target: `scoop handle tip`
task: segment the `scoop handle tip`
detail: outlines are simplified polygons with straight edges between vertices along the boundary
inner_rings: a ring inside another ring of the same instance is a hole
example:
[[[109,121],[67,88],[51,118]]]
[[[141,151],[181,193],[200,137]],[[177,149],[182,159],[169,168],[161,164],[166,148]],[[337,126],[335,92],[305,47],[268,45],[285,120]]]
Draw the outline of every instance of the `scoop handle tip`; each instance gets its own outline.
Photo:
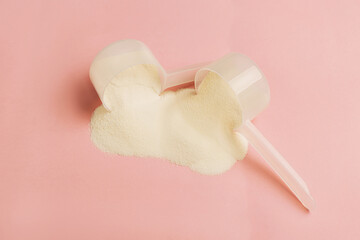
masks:
[[[264,159],[279,176],[285,183],[302,204],[310,211],[314,209],[315,203],[311,195],[307,186],[304,181],[285,159],[271,144],[249,120],[246,120],[237,132],[244,136],[255,149]]]

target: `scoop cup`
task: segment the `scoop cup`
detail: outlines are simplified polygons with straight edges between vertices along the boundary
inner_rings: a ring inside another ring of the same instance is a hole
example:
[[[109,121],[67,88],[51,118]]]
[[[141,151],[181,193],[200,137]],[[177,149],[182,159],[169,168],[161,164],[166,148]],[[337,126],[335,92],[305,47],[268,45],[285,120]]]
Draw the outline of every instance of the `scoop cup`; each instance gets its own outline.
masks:
[[[111,109],[111,103],[107,98],[106,91],[109,84],[119,73],[129,68],[137,65],[146,64],[152,65],[156,67],[161,81],[162,91],[168,88],[188,83],[193,81],[195,74],[204,64],[192,65],[178,70],[167,72],[158,61],[147,46],[143,43],[137,40],[128,39],[115,42],[109,45],[100,51],[92,62],[90,69],[90,78],[105,108],[110,111]]]

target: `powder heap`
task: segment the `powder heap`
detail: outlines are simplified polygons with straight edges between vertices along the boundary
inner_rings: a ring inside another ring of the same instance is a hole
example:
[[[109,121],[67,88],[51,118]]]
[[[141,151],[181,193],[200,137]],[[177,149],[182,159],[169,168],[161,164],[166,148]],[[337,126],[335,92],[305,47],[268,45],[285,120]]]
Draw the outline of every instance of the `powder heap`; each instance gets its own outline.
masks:
[[[175,91],[166,91],[160,94],[161,84],[157,69],[150,65],[137,65],[122,72],[116,76],[108,86],[104,96],[111,106],[111,111],[106,110],[102,105],[94,111],[91,121],[91,139],[97,147],[106,152],[130,156],[153,157],[165,159],[180,165],[187,166],[193,170],[203,174],[218,174],[227,170],[238,160],[243,159],[247,151],[247,141],[232,130],[238,127],[241,122],[241,113],[239,104],[234,93],[225,81],[216,74],[211,72],[204,78],[197,92],[193,89],[182,89]]]

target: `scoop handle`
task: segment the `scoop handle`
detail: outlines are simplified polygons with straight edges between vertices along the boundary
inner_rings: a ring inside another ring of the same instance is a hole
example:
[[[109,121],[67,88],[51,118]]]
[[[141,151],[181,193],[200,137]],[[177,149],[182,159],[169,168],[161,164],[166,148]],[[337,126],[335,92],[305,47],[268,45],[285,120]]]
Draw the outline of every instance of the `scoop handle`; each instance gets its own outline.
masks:
[[[314,206],[314,201],[304,181],[298,174],[289,164],[284,158],[271,144],[249,120],[246,120],[242,125],[237,131],[239,133],[245,137],[248,141],[255,149],[264,159],[279,176],[304,206],[306,209],[311,210]]]
[[[170,71],[167,74],[165,85],[162,90],[188,83],[193,82],[195,77],[195,75],[199,69],[209,64],[209,62],[204,62],[206,63],[201,63],[188,66],[187,66],[183,68]]]

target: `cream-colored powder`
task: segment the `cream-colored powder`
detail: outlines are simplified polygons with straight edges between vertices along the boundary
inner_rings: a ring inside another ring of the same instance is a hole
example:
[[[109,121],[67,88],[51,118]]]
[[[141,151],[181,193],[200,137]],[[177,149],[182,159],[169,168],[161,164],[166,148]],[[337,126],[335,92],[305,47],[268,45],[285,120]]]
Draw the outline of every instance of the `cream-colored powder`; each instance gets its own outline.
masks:
[[[205,77],[196,94],[195,89],[183,89],[175,92],[167,91],[161,94],[161,83],[156,69],[149,65],[138,65],[119,74],[110,84],[104,96],[111,105],[112,111],[107,111],[102,105],[95,110],[91,120],[91,137],[96,146],[106,152],[130,156],[156,157],[166,159],[177,164],[189,167],[193,170],[205,174],[219,174],[229,169],[238,159],[243,159],[247,151],[247,141],[232,130],[241,123],[241,115],[240,108],[235,95],[226,82],[214,73],[210,73]]]

